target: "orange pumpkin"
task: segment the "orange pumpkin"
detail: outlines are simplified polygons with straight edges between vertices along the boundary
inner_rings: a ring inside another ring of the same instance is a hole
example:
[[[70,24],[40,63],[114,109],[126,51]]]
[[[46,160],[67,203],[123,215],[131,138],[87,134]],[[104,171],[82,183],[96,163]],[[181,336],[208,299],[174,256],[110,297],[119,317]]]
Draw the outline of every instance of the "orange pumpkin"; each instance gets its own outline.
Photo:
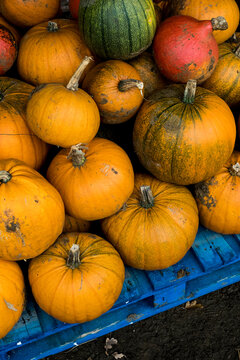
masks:
[[[136,153],[143,166],[160,180],[181,185],[187,185],[197,183],[207,179],[215,174],[223,165],[230,156],[234,148],[236,136],[236,128],[234,116],[226,103],[214,93],[201,87],[196,87],[196,81],[189,81],[186,86],[182,84],[174,84],[160,90],[155,91],[143,104],[137,115],[133,131],[133,142]]]
[[[20,36],[20,32],[14,27],[12,25],[8,23],[4,17],[0,15],[0,24],[5,26],[9,31],[10,29],[10,31],[14,37],[17,44],[19,44],[21,35]]]
[[[205,181],[195,185],[195,195],[199,211],[200,222],[207,228],[216,232],[226,234],[239,234],[240,232],[239,210],[240,206],[240,152],[234,151],[230,158],[218,172],[211,178]]]
[[[0,320],[0,339],[4,337],[13,327],[19,319],[22,313],[24,307],[25,301],[25,288],[23,275],[21,270],[18,264],[14,262],[10,261],[0,260],[0,270],[1,284],[0,307],[0,311],[1,315]]]
[[[125,271],[123,263],[119,255],[112,245],[100,237],[89,233],[67,233],[60,236],[54,245],[41,255],[36,258],[31,260],[29,268],[29,280],[35,300],[42,309],[50,315],[61,321],[69,323],[81,323],[95,319],[104,313],[112,307],[118,298],[123,286]]]
[[[68,147],[80,143],[87,143],[94,138],[98,130],[100,123],[100,117],[98,108],[94,100],[84,91],[78,88],[79,77],[90,61],[90,57],[86,57],[82,62],[78,69],[71,79],[66,87],[61,84],[49,84],[41,85],[35,89],[30,98],[27,105],[26,116],[27,123],[32,131],[40,138],[47,143],[63,147]]]
[[[90,56],[92,55],[90,51],[83,41],[79,32],[77,21],[66,19],[54,19],[54,20],[37,25],[28,30],[23,37],[20,44],[17,62],[18,72],[21,77],[27,82],[37,85],[45,83],[59,83],[66,85],[73,74],[85,56]],[[84,72],[83,77],[89,69],[95,64],[92,61]]]
[[[168,0],[167,6],[168,15],[186,15],[191,16],[199,20],[210,20],[219,16],[223,16],[226,20],[228,24],[228,29],[224,30],[214,30],[213,34],[218,44],[222,43],[231,37],[236,30],[238,26],[239,22],[239,9],[237,4],[235,0],[203,0],[199,1],[191,0]]]
[[[147,270],[155,270],[167,268],[180,260],[186,253],[193,244],[198,228],[198,211],[195,200],[189,190],[183,186],[179,186],[162,182],[149,175],[143,174],[137,174],[135,177],[135,184],[133,193],[119,212],[112,216],[102,220],[101,225],[106,238],[110,241],[117,250],[126,264],[138,269]]]
[[[230,106],[234,106],[240,104],[240,44],[232,42],[226,42],[219,45],[219,59],[215,69],[211,76],[201,85],[209,90],[214,92],[224,100]]]
[[[135,115],[141,104],[143,99],[143,83],[138,72],[130,65],[123,61],[119,60],[110,60],[100,63],[88,72],[82,84],[82,88],[91,95],[96,102],[99,108],[102,122],[114,124],[125,122]]]
[[[65,217],[65,221],[64,225],[63,230],[64,233],[69,232],[85,232],[89,230],[90,226],[90,222],[85,220],[79,219],[77,219],[66,214]]]
[[[5,77],[0,77],[0,115],[1,119],[0,124],[0,159],[12,158],[16,158],[23,161],[30,166],[37,169],[41,167],[46,158],[48,150],[48,145],[41,140],[34,134],[30,130],[25,120],[26,106],[30,94],[33,89],[31,85],[16,79]]]
[[[95,137],[87,146],[74,146],[70,149],[62,149],[53,159],[47,171],[47,178],[56,188],[60,193],[64,202],[67,213],[76,218],[80,218],[86,220],[97,220],[111,215],[117,212],[123,205],[132,192],[134,184],[134,177],[132,165],[129,158],[123,149],[110,140]]]
[[[1,235],[0,258],[6,260],[20,260],[35,257],[47,249],[56,239],[61,233],[63,228],[65,216],[64,207],[61,197],[55,188],[44,178],[36,171],[21,161],[14,159],[0,160],[0,231]]]
[[[60,4],[60,0],[1,0],[0,5],[0,10],[3,16],[11,23],[17,26],[22,27],[29,27],[40,23],[41,22],[54,18],[57,14]]]
[[[129,61],[129,62],[139,73],[142,80],[144,84],[144,96],[145,98],[149,96],[152,92],[158,89],[160,89],[166,86],[169,82],[169,81],[162,76],[157,66],[151,53],[145,52],[136,57]]]

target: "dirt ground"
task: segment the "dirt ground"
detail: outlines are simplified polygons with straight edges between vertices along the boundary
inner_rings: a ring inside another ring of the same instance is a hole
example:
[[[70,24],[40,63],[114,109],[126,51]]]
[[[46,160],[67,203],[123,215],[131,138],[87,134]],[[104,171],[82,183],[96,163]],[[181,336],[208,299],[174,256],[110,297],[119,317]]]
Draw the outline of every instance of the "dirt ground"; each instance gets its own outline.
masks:
[[[240,313],[239,309],[240,301],[240,284],[237,283],[197,299],[198,306],[186,309],[185,305],[179,306],[164,312],[157,315],[101,337],[95,340],[54,356],[49,357],[44,360],[112,360],[116,359],[137,360],[240,360]],[[112,338],[116,339],[118,343],[108,350],[108,356],[105,352],[106,338]]]

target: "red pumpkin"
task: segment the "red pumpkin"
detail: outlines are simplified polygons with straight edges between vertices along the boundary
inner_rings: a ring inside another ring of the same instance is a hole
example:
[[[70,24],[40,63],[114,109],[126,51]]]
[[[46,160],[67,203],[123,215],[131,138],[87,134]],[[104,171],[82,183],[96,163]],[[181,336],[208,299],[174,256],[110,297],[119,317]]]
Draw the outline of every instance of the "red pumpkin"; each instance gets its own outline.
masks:
[[[74,19],[78,19],[78,12],[80,0],[69,0],[69,6],[70,12],[72,16]]]
[[[0,25],[0,75],[2,75],[6,73],[12,66],[17,56],[17,46],[16,41],[14,37],[10,31],[4,25]]]
[[[200,21],[192,17],[188,16],[179,15],[177,16],[172,16],[161,23],[157,30],[154,40],[153,47],[155,60],[162,74],[174,82],[186,83],[190,79],[195,79],[200,83],[206,80],[211,75],[214,70],[218,60],[218,46],[213,34],[213,29],[221,29],[219,18],[216,19]],[[226,25],[226,21],[222,23]]]

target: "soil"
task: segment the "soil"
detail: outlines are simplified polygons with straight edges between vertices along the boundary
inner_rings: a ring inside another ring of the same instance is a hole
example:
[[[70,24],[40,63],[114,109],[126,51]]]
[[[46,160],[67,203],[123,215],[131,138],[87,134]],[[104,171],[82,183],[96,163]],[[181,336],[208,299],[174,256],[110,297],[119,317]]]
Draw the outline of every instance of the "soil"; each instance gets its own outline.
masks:
[[[112,360],[116,359],[137,360],[240,360],[240,328],[239,324],[240,316],[239,308],[240,300],[240,283],[237,283],[220,290],[201,297],[197,299],[197,304],[187,309],[185,304],[177,307],[113,332],[107,335],[54,356],[46,357],[45,360]],[[117,340],[117,344],[112,346],[107,356],[105,347],[107,338],[113,338]],[[126,355],[122,358],[120,354]]]

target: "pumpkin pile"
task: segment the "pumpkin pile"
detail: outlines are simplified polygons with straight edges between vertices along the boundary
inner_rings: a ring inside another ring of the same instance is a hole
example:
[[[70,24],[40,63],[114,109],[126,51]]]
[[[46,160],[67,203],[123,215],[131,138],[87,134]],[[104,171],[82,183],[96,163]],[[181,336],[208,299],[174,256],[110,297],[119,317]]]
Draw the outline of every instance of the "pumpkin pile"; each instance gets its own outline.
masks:
[[[60,0],[1,0],[0,5],[0,269],[2,273],[0,339],[9,332],[21,316],[26,298],[24,282],[28,281],[37,304],[50,315],[63,322],[79,323],[95,319],[110,309],[118,299],[123,286],[126,265],[142,270],[161,270],[173,265],[183,258],[194,242],[198,229],[199,222],[208,229],[225,234],[240,233],[239,218],[240,194],[240,150],[239,146],[240,124],[240,34],[235,32],[239,24],[239,8],[234,0],[205,0],[197,3],[193,1],[113,0],[69,0],[69,8],[62,8]],[[28,278],[21,273],[22,259],[28,263]]]

